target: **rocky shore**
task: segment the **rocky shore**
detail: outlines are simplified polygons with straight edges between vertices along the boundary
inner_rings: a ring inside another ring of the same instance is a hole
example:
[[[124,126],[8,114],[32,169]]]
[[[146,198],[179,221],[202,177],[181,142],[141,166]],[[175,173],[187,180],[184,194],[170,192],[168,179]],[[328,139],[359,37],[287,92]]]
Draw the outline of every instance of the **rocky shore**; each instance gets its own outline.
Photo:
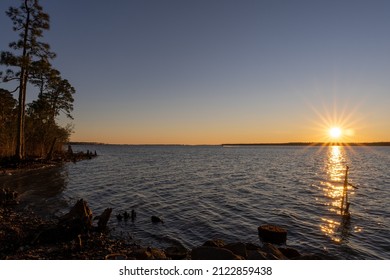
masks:
[[[96,150],[95,152],[88,151],[86,152],[78,152],[74,153],[69,147],[67,152],[58,152],[54,154],[51,158],[35,158],[31,157],[23,160],[16,160],[12,157],[8,158],[0,158],[0,175],[10,175],[21,172],[51,167],[68,162],[77,162],[83,160],[91,159],[97,156]]]
[[[239,242],[227,243],[222,240],[207,240],[200,246],[192,248],[177,247],[159,248],[154,248],[142,246],[130,239],[120,239],[111,237],[106,225],[113,209],[108,208],[102,215],[94,217],[86,202],[81,199],[76,204],[66,215],[55,220],[44,220],[30,211],[18,209],[12,201],[17,196],[13,193],[0,199],[0,260],[12,259],[27,260],[31,259],[54,260],[97,260],[108,259],[149,260],[183,259],[188,260],[261,260],[316,259],[330,259],[330,256],[321,256],[313,254],[305,254],[284,245],[278,246],[269,242],[263,242],[256,244]]]

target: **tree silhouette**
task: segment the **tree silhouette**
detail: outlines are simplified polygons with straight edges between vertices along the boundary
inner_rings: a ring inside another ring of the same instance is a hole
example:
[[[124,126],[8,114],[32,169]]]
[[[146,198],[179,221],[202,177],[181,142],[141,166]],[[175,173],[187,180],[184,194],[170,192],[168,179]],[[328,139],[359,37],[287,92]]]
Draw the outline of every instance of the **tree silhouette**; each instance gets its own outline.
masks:
[[[22,0],[19,8],[10,7],[6,13],[13,22],[13,30],[19,34],[19,40],[10,43],[9,47],[14,51],[1,51],[0,64],[7,66],[6,72],[0,72],[0,76],[3,82],[16,82],[17,86],[12,92],[19,91],[17,121],[15,121],[16,133],[15,158],[21,161],[26,155],[26,143],[28,139],[29,150],[33,153],[40,147],[40,155],[44,155],[49,144],[52,148],[56,140],[66,141],[70,134],[70,127],[65,128],[59,127],[56,123],[56,117],[63,112],[68,118],[73,119],[71,114],[73,107],[75,89],[71,85],[66,79],[62,79],[59,71],[53,68],[50,62],[56,56],[50,49],[49,45],[40,41],[44,31],[49,29],[49,15],[45,13],[37,0]],[[26,115],[26,94],[28,82],[38,89],[38,99],[27,105],[27,117]]]
[[[55,122],[55,118],[63,112],[68,118],[73,119],[71,113],[73,110],[73,104],[74,100],[73,95],[75,93],[75,89],[71,85],[68,80],[61,78],[59,71],[52,68],[50,64],[41,61],[34,64],[34,74],[31,80],[32,84],[39,88],[38,101],[47,103],[47,108],[49,111],[50,121]]]
[[[58,71],[51,68],[42,67],[37,69],[46,71],[44,72],[40,71],[32,83],[38,87],[39,87],[39,92],[38,99],[29,104],[27,109],[28,134],[30,150],[40,150],[40,154],[48,154],[53,143],[57,142],[66,141],[70,132],[69,128],[61,128],[56,124],[55,119],[60,113],[64,113],[68,118],[73,119],[71,112],[73,109],[73,94],[75,93],[75,89],[70,85],[68,81],[61,78]]]
[[[1,74],[3,82],[18,81],[18,86],[14,91],[19,91],[17,125],[17,133],[15,157],[20,160],[25,157],[25,141],[24,137],[25,127],[25,121],[26,99],[27,84],[29,81],[31,70],[34,60],[43,60],[47,61],[54,58],[55,54],[50,51],[50,46],[38,40],[43,36],[43,31],[49,29],[49,15],[43,12],[42,8],[39,4],[38,0],[22,0],[19,8],[10,7],[6,13],[13,23],[13,30],[19,33],[19,40],[10,43],[9,46],[15,52],[1,52],[0,64],[9,67],[6,72]]]
[[[0,88],[0,102],[1,106],[0,107],[0,156],[4,156],[8,154],[8,150],[13,149],[14,145],[15,131],[15,121],[17,113],[16,110],[17,104],[17,100],[14,99],[11,93],[7,90]]]

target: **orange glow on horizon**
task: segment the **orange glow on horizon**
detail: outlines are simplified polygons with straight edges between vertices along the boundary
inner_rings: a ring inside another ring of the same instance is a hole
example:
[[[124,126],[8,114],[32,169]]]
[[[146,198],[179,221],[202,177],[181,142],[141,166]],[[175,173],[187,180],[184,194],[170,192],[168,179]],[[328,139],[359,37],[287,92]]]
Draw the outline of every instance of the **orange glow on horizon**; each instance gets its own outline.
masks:
[[[366,135],[362,135],[363,128],[366,130],[365,116],[359,113],[359,106],[357,105],[353,106],[344,102],[342,108],[341,106],[342,102],[334,101],[333,106],[323,104],[322,108],[318,108],[317,106],[309,105],[317,117],[316,119],[311,121],[313,126],[317,133],[316,142],[332,143],[336,144],[367,142],[374,142],[374,139],[370,139]]]
[[[199,118],[187,119],[174,118],[169,120],[141,119],[136,121],[124,119],[100,119],[98,123],[90,123],[86,125],[77,125],[75,133],[71,137],[71,141],[82,142],[95,142],[111,144],[147,144],[207,145],[265,143],[291,143],[295,142],[306,143],[328,143],[336,145],[346,143],[354,143],[388,141],[380,136],[379,132],[374,131],[374,127],[367,128],[367,124],[364,120],[364,116],[358,113],[358,107],[353,107],[349,110],[340,110],[336,108],[330,110],[331,106],[316,107],[310,106],[315,115],[305,112],[287,118],[279,116],[275,117],[271,115],[267,118],[260,118],[253,116],[240,118],[235,115],[228,116],[223,118],[214,118],[206,119],[200,115]],[[386,136],[386,132],[380,132]]]

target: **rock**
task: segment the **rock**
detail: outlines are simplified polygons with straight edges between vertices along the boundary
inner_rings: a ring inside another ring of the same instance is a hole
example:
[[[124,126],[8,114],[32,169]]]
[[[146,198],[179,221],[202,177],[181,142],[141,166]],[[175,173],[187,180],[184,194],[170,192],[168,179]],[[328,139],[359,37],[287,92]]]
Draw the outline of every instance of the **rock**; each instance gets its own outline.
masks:
[[[169,247],[165,249],[165,253],[167,257],[172,259],[173,260],[179,260],[186,259],[188,256],[188,251],[185,247],[181,246],[172,246],[174,247]]]
[[[132,254],[137,260],[151,260],[152,258],[152,253],[145,248],[141,248],[134,250]]]
[[[119,253],[111,253],[113,254],[109,254],[105,256],[105,259],[108,260],[126,260],[127,258],[127,256],[123,254]]]
[[[152,255],[153,259],[158,260],[166,260],[167,258],[167,257],[164,251],[156,248],[148,248],[150,251]]]
[[[246,243],[245,246],[246,246],[246,250],[258,250],[260,249],[261,251],[261,246],[251,243]]]
[[[255,244],[249,243],[248,243],[245,244],[247,253],[247,259],[250,260],[266,260],[267,258],[267,253],[263,251],[261,246]]]
[[[284,260],[282,259],[287,259],[281,251],[276,247],[270,243],[265,243],[263,247],[262,248],[263,251],[267,253],[267,259],[279,259]]]
[[[281,247],[283,248],[278,248],[281,253],[289,259],[296,259],[300,257],[301,255],[296,249],[288,247],[286,248]]]
[[[234,253],[236,255],[238,255],[246,259],[247,257],[247,253],[246,246],[245,244],[241,242],[236,242],[238,243],[230,243],[224,246],[223,248],[227,249]]]
[[[152,223],[164,223],[163,220],[156,216],[151,216],[151,219]]]
[[[247,250],[247,260],[266,260],[267,258],[267,253],[266,253],[261,250],[257,249],[258,250]]]
[[[220,239],[217,239],[213,240],[209,240],[204,243],[203,246],[216,247],[224,247],[226,245],[225,241],[224,241]]]
[[[286,243],[287,237],[287,231],[281,227],[273,225],[269,225],[267,224],[258,227],[258,233],[261,240],[261,241],[269,243],[280,244]]]
[[[135,250],[132,255],[138,260],[166,260],[167,258],[165,254],[162,250],[154,248],[146,247],[148,248],[140,248]]]
[[[191,259],[194,260],[237,260],[244,259],[240,256],[236,255],[232,252],[229,250],[223,248],[217,247],[204,246],[200,246],[193,249],[192,248],[191,255]]]

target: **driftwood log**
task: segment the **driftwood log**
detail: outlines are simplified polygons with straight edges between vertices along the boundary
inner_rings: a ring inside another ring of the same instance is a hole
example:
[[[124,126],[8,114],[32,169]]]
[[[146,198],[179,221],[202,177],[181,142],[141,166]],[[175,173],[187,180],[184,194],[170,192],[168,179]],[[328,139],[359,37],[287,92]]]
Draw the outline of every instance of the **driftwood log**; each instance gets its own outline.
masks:
[[[86,201],[80,198],[68,213],[60,217],[58,223],[43,228],[33,240],[33,243],[37,242],[42,243],[52,243],[64,241],[79,240],[81,245],[81,236],[87,236],[87,233],[94,230],[103,231],[106,227],[111,215],[112,208],[107,208],[98,218],[98,226],[94,227],[92,223],[93,221],[93,214]]]
[[[92,219],[93,215],[91,210],[88,206],[87,202],[82,199],[79,199],[70,211],[59,219],[59,224],[65,226],[75,227],[76,226],[80,228],[82,230],[89,230],[92,226]]]

